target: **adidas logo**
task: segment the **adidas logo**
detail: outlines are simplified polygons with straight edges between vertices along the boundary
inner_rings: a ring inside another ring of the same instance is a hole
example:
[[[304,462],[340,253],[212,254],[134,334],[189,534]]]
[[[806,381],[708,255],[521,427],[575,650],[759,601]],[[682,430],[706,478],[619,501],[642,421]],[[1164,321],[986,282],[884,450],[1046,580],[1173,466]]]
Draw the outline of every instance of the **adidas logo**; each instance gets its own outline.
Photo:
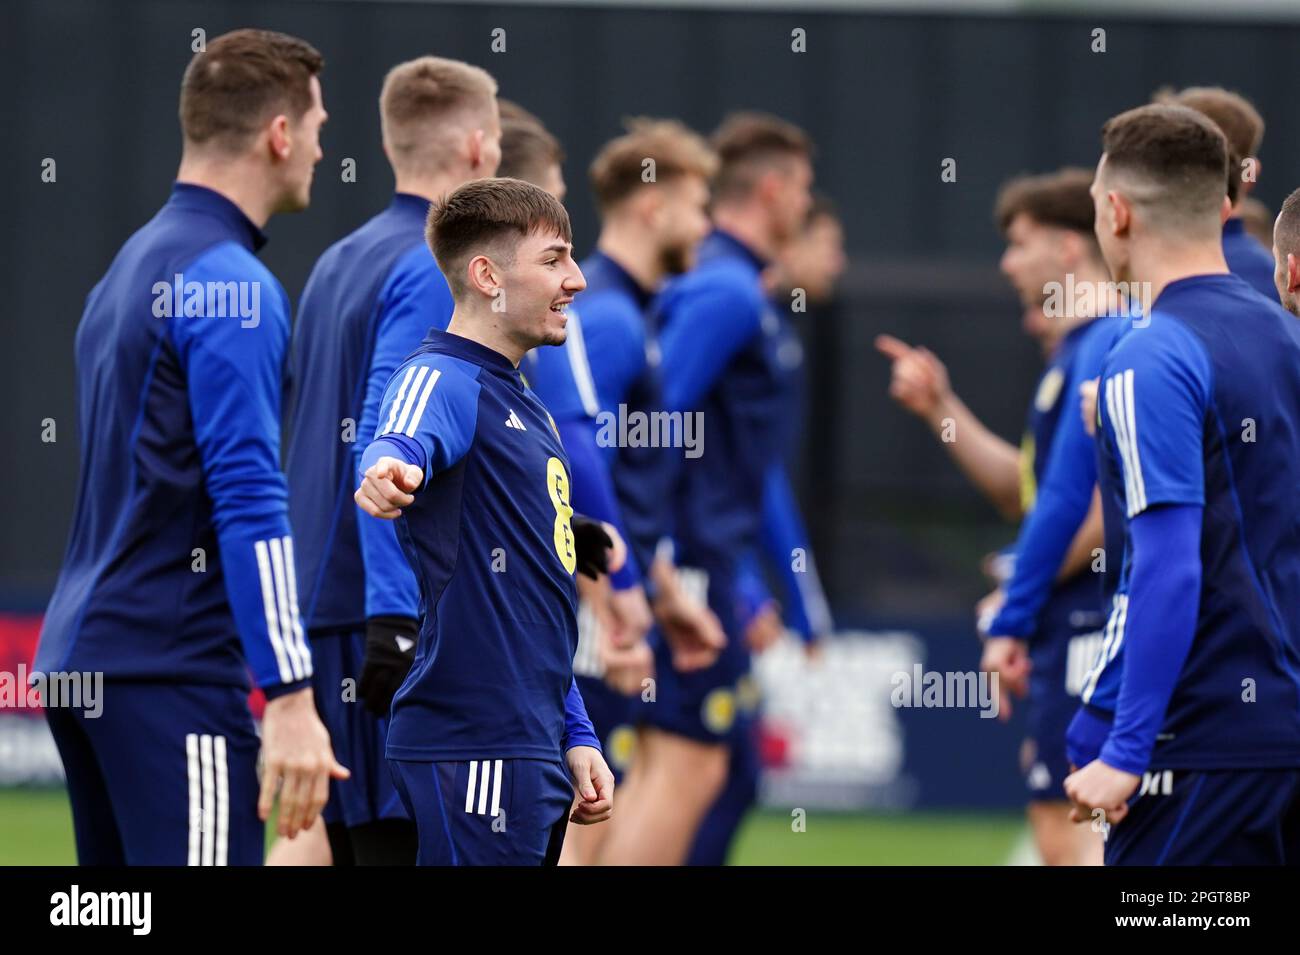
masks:
[[[509,416],[505,422],[506,426],[517,430],[526,431],[526,427],[513,410],[511,408]]]

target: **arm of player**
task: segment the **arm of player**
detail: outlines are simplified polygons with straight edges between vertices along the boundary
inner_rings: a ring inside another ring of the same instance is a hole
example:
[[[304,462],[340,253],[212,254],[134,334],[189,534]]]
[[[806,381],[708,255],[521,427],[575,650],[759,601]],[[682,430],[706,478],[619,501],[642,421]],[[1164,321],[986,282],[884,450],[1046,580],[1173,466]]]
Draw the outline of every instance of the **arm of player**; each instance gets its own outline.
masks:
[[[1199,602],[1186,597],[1200,590],[1200,533],[1204,494],[1203,432],[1210,394],[1211,368],[1203,346],[1185,327],[1171,321],[1128,336],[1108,355],[1098,395],[1101,418],[1099,437],[1107,454],[1119,457],[1124,475],[1126,512],[1132,549],[1126,613],[1118,638],[1123,651],[1120,686],[1112,728],[1098,758],[1066,779],[1065,789],[1075,806],[1072,817],[1085,819],[1092,808],[1102,808],[1112,823],[1120,821],[1147,765],[1194,633]]]
[[[393,698],[413,663],[419,627],[420,595],[418,581],[398,542],[395,524],[389,520],[359,520],[356,524],[364,571],[367,642],[357,690],[370,712],[386,717]],[[430,326],[445,327],[452,307],[445,283],[424,241],[398,260],[380,292],[373,346],[357,433],[371,437],[379,428],[379,418],[388,381],[405,358],[415,351]],[[359,466],[365,450],[365,444],[354,447],[354,466]]]
[[[1005,587],[1005,602],[989,627],[989,634],[1029,640],[1036,631],[1038,616],[1050,595],[1064,561],[1089,511],[1096,482],[1095,445],[1084,429],[1082,419],[1067,409],[1062,410],[1034,505],[1023,522],[1018,537],[1013,572]],[[1079,382],[1093,375],[1095,368],[1078,368],[1061,392],[1064,402],[1076,392]]]
[[[1191,504],[1165,504],[1153,506],[1133,518],[1130,524],[1131,559],[1122,682],[1111,732],[1100,753],[1103,763],[1139,776],[1148,766],[1159,729],[1195,632],[1198,601],[1187,597],[1200,593],[1202,570],[1200,548],[1203,507]]]
[[[769,468],[764,487],[762,519],[762,536],[764,548],[783,583],[785,594],[785,620],[806,643],[811,643],[833,632],[833,623],[798,504],[783,464],[778,463]]]
[[[388,383],[380,411],[381,423],[374,439],[365,450],[358,468],[360,483],[354,496],[358,505],[371,516],[395,520],[434,474],[454,466],[468,451],[477,427],[479,383],[434,356],[422,355],[403,364]]]
[[[734,581],[735,607],[745,642],[752,653],[763,653],[779,640],[785,630],[781,615],[781,606],[771,593],[764,580],[755,553],[748,552],[738,557]]]
[[[451,305],[445,282],[423,241],[398,261],[380,292],[373,349],[367,374],[358,432],[368,438],[380,431],[380,411],[385,405],[386,388],[396,369],[414,352],[431,326],[446,327]],[[419,610],[419,585],[401,550],[394,525],[385,521],[358,521],[358,529],[363,565],[374,570],[365,574],[367,618],[386,616],[416,620]],[[355,464],[359,467],[366,445],[355,447]]]
[[[268,700],[263,720],[263,773],[258,805],[260,818],[268,819],[278,788],[280,797],[279,835],[290,837],[312,825],[327,800],[329,779],[346,779],[349,772],[335,761],[327,731],[316,713],[311,689],[312,659],[299,617],[293,544],[289,528],[286,479],[280,469],[280,418],[284,363],[289,334],[288,303],[281,287],[266,273],[251,273],[243,255],[223,244],[190,266],[186,274],[195,281],[227,282],[237,276],[258,285],[260,314],[253,324],[234,318],[174,317],[168,330],[187,379],[190,411],[220,549],[228,599],[249,667]]]
[[[880,334],[875,341],[877,350],[892,362],[890,393],[894,400],[925,422],[966,477],[1008,520],[1019,520],[1023,513],[1020,495],[1020,452],[1018,448],[987,429],[952,390],[946,367],[928,349],[913,347],[892,336]]]
[[[664,372],[663,401],[665,409],[671,412],[695,410],[735,355],[760,331],[763,303],[756,295],[747,295],[743,290],[729,286],[721,286],[676,300],[659,338]]]
[[[294,554],[288,516],[288,488],[280,466],[280,425],[283,372],[289,329],[287,305],[278,284],[259,295],[261,311],[257,324],[247,326],[239,320],[176,316],[170,326],[172,340],[189,383],[189,405],[221,553],[227,594],[245,654],[258,686],[271,698],[309,686],[312,669],[311,655],[298,614]],[[190,266],[196,280],[226,279],[245,270],[227,260],[221,247]]]
[[[575,792],[579,800],[570,818],[572,822],[583,825],[605,821],[611,816],[613,805],[614,779],[603,757],[599,741],[585,709],[585,704],[574,678],[565,699],[565,730],[562,744]]]

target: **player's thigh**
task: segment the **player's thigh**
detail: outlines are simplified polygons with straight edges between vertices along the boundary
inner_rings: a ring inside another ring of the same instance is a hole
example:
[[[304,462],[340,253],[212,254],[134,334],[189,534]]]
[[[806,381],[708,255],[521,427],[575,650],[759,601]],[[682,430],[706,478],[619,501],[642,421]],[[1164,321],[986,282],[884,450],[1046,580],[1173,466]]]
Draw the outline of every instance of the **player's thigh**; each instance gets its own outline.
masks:
[[[1027,815],[1037,848],[1045,864],[1053,866],[1077,864],[1078,848],[1077,828],[1086,828],[1087,824],[1072,823],[1069,818],[1070,803],[1060,800],[1034,800],[1028,804]]]
[[[1110,827],[1105,848],[1106,865],[1276,865],[1284,863],[1283,832],[1288,805],[1293,798],[1300,774],[1295,770],[1211,771],[1163,771],[1147,772],[1124,820]]]
[[[90,742],[79,722],[79,717],[70,710],[50,708],[45,714],[63,766],[73,821],[78,863],[85,866],[116,866],[125,864],[125,857],[107,785]]]
[[[648,798],[660,798],[671,792],[673,801],[665,809],[675,806],[675,812],[689,811],[697,820],[723,791],[728,775],[730,751],[724,743],[705,742],[655,727],[648,727],[646,732],[655,756],[645,775],[645,785],[651,794]]]
[[[261,865],[264,851],[264,828],[257,816],[258,783],[256,773],[259,743],[243,691],[236,687],[153,683],[107,683],[101,717],[81,721],[103,773],[129,865]]]

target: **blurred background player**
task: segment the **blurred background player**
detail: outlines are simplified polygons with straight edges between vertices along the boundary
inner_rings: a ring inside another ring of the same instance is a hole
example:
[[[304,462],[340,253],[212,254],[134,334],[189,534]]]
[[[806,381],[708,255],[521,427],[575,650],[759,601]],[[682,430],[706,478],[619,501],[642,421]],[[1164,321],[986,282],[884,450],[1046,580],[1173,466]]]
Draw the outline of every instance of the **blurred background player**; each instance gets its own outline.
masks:
[[[772,464],[778,459],[782,392],[778,354],[781,322],[773,313],[761,275],[802,228],[811,205],[812,145],[805,133],[792,124],[766,114],[742,113],[728,116],[711,141],[720,161],[711,196],[713,231],[701,244],[696,269],[665,287],[658,306],[663,383],[662,407],[669,412],[701,413],[706,443],[698,457],[677,459],[678,450],[658,451],[677,470],[671,495],[673,536],[677,565],[696,571],[728,641],[715,663],[688,673],[674,666],[667,647],[656,649],[657,697],[644,707],[644,726],[637,759],[625,787],[630,804],[611,830],[601,858],[606,863],[682,864],[701,823],[727,782],[730,748],[747,728],[747,719],[738,711],[737,694],[749,670],[749,655],[736,605],[740,559],[759,546],[765,484]]]
[[[1076,409],[1079,387],[1097,376],[1105,352],[1119,331],[1120,318],[1105,317],[1110,281],[1093,232],[1092,175],[1083,169],[1065,169],[1055,173],[1012,180],[1003,187],[994,212],[1007,246],[1000,264],[1027,311],[1042,310],[1046,321],[1041,327],[1051,356],[1034,395],[1020,449],[988,431],[952,391],[945,368],[933,354],[882,335],[877,346],[893,363],[890,396],[925,422],[966,475],[1005,516],[1023,518],[1014,561],[1001,595],[983,603],[985,642],[981,667],[1000,674],[1001,705],[1011,712],[1007,692],[1029,697],[1029,731],[1021,755],[1030,800],[1028,816],[1041,857],[1050,865],[1099,864],[1101,844],[1095,833],[1072,825],[1062,784],[1070,769],[1065,747],[1066,729],[1077,708],[1080,675],[1094,656],[1104,615],[1100,580],[1093,572],[1094,550],[1103,544],[1099,501],[1094,501],[1096,480],[1095,448]],[[1092,289],[1092,295],[1065,298],[1066,289]]]
[[[512,179],[482,179],[467,183],[431,208],[428,241],[456,299],[448,331],[433,330],[388,383],[384,423],[362,458],[364,477],[355,499],[372,516],[398,520],[403,547],[418,573],[426,610],[414,666],[394,701],[387,751],[400,794],[419,830],[419,864],[555,864],[570,820],[601,823],[612,811],[613,783],[582,705],[571,667],[576,641],[575,570],[594,576],[605,569],[605,549],[612,541],[598,522],[573,519],[567,458],[551,416],[519,376],[518,364],[530,348],[565,340],[565,308],[585,284],[571,253],[570,219],[560,203],[536,186]]]
[[[590,177],[603,223],[595,251],[581,264],[588,285],[577,301],[580,337],[566,339],[566,348],[581,343],[584,359],[560,364],[542,348],[531,353],[538,392],[555,416],[574,464],[574,506],[593,517],[598,497],[600,508],[628,526],[629,562],[607,582],[580,583],[579,647],[574,664],[583,697],[617,779],[633,757],[636,700],[653,674],[653,659],[643,637],[651,621],[646,592],[652,593],[662,632],[683,666],[701,666],[713,660],[723,641],[720,625],[708,610],[685,593],[670,562],[656,556],[657,543],[668,534],[662,487],[654,488],[661,449],[623,448],[615,426],[597,426],[590,407],[572,393],[555,394],[567,368],[589,368],[596,415],[604,422],[626,419],[631,406],[644,413],[657,407],[657,368],[652,367],[653,335],[647,328],[647,308],[664,278],[689,268],[695,247],[707,231],[708,182],[717,162],[703,139],[674,120],[630,120],[627,133],[604,145],[591,165]],[[571,828],[563,863],[594,863],[609,827]],[[615,469],[621,459],[626,467],[621,488],[615,488]],[[644,175],[647,160],[653,163],[654,175],[648,183]],[[654,456],[622,460],[641,451],[654,451]],[[575,446],[589,449],[580,459]]]
[[[835,282],[846,266],[842,226],[831,202],[824,196],[815,196],[802,231],[782,248],[763,277],[781,326],[777,355],[783,389],[780,458],[771,466],[764,491],[761,552],[749,554],[743,562],[737,589],[746,643],[751,652],[760,653],[775,644],[789,627],[812,653],[835,630],[800,510],[786,468],[799,452],[799,436],[804,420],[804,350],[793,314],[807,315],[807,306],[825,305],[832,299]],[[762,767],[759,745],[759,719],[756,713],[731,749],[727,784],[701,824],[688,858],[688,865],[723,865],[745,814],[756,803]],[[759,691],[750,678],[738,695],[741,706],[753,709]],[[765,581],[765,570],[782,584],[780,601],[773,596]]]
[[[171,196],[160,212],[128,240],[88,299],[76,340],[82,443],[78,503],[64,565],[46,616],[35,665],[40,672],[101,671],[107,680],[99,719],[57,708],[45,711],[66,771],[80,863],[90,865],[256,865],[262,862],[265,820],[279,791],[278,832],[289,838],[312,825],[328,796],[329,779],[346,779],[312,701],[313,661],[299,618],[287,488],[280,466],[280,395],[290,330],[288,296],[254,254],[266,243],[263,227],[273,215],[307,207],[325,114],[318,77],[323,58],[305,41],[269,31],[240,30],[215,38],[188,65],[181,88],[182,159]],[[258,739],[247,703],[249,669],[268,699],[262,725],[263,773],[259,798]]]
[[[563,203],[567,188],[563,176],[564,150],[557,138],[548,130],[540,119],[514,101],[498,98],[502,129],[501,144],[501,160],[497,175],[506,178],[515,178],[539,186]]]
[[[1218,128],[1199,113],[1174,105],[1149,105],[1115,116],[1103,126],[1103,152],[1093,186],[1097,236],[1110,271],[1118,281],[1151,283],[1153,303],[1149,324],[1131,329],[1105,357],[1099,401],[1102,493],[1115,499],[1126,517],[1121,583],[1102,649],[1085,685],[1084,698],[1114,713],[1097,757],[1067,778],[1066,787],[1080,822],[1108,821],[1107,865],[1295,864],[1300,857],[1300,832],[1285,824],[1300,805],[1300,588],[1300,501],[1294,491],[1300,476],[1300,378],[1300,348],[1294,318],[1228,271],[1220,229],[1231,207],[1224,188],[1230,150]]]
[[[296,492],[291,507],[308,632],[317,662],[315,684],[318,707],[353,774],[350,780],[335,784],[326,822],[335,865],[414,863],[416,834],[398,799],[384,755],[385,726],[392,697],[409,668],[419,628],[419,591],[414,572],[405,564],[392,524],[360,516],[352,501],[357,462],[379,423],[379,404],[390,376],[432,328],[445,329],[452,315],[452,296],[423,237],[429,205],[465,181],[495,174],[501,151],[495,81],[483,70],[458,61],[427,56],[394,66],[385,79],[379,101],[384,150],[394,171],[395,193],[387,208],[323,253],[304,288],[293,345],[293,395],[286,472]]]
[[[583,514],[612,524],[626,540],[627,534],[608,468],[607,454],[598,447],[596,416],[600,411],[579,308],[569,307],[565,343],[559,348],[543,346],[530,351],[521,365],[528,382],[555,419],[570,458],[574,481],[573,504]],[[579,578],[579,648],[574,665],[580,679],[589,672],[603,673],[607,666],[617,673],[620,684],[639,688],[653,664],[644,638],[652,621],[638,559],[631,553],[620,571],[599,580]],[[562,201],[567,189],[562,175],[563,147],[537,117],[512,101],[504,101],[502,175],[533,183]],[[609,727],[602,698],[594,695],[587,708],[602,742],[610,743],[604,730]],[[575,855],[586,841],[599,840],[606,827],[576,830],[565,854]],[[623,737],[610,755],[614,762],[628,754]],[[600,691],[594,686],[585,686],[583,698]],[[604,634],[604,643],[597,646],[597,630]]]
[[[1230,270],[1244,279],[1266,298],[1274,299],[1273,264],[1266,244],[1262,246],[1248,232],[1241,206],[1256,186],[1261,168],[1258,153],[1265,131],[1264,121],[1252,103],[1243,96],[1220,87],[1190,87],[1177,91],[1159,91],[1154,102],[1186,106],[1208,117],[1224,134],[1228,148],[1228,174],[1227,195],[1233,209],[1223,228],[1223,251]]]

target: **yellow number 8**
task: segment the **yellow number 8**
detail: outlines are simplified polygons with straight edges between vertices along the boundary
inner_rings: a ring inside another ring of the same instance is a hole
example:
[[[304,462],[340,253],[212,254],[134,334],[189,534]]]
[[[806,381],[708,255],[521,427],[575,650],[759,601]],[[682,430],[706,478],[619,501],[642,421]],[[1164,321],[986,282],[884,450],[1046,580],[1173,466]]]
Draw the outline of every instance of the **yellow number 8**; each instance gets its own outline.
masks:
[[[547,480],[549,496],[555,508],[556,514],[554,525],[554,545],[562,564],[570,575],[576,570],[576,554],[570,521],[573,511],[569,501],[569,486],[568,475],[562,462],[556,457],[549,457],[547,464]]]

